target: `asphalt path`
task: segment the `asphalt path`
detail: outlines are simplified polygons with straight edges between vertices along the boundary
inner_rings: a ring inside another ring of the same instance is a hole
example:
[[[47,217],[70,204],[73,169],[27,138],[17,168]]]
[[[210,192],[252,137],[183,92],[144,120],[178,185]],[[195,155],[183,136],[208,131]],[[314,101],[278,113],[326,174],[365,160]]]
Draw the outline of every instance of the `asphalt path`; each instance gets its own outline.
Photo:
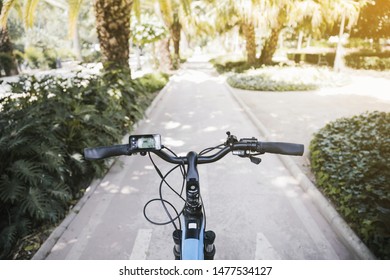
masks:
[[[320,212],[308,194],[303,191],[296,179],[276,155],[263,155],[261,165],[254,165],[247,159],[229,155],[217,163],[199,166],[201,192],[207,215],[207,228],[216,231],[216,259],[353,259],[358,258],[343,242]],[[143,207],[150,200],[159,197],[159,178],[148,157],[133,156],[121,158],[115,162],[106,176],[91,188],[81,206],[60,227],[62,232],[48,241],[51,245],[40,257],[48,259],[110,259],[115,260],[138,259],[173,259],[172,225],[156,226],[149,223],[143,216]],[[147,118],[138,125],[133,134],[152,133],[161,133],[163,144],[181,155],[191,150],[198,151],[222,143],[226,137],[226,131],[230,131],[239,138],[254,136],[261,140],[264,135],[254,124],[227,88],[224,79],[216,74],[209,64],[201,60],[188,62],[171,80],[165,89],[161,92]],[[151,203],[147,211],[150,217],[158,221],[168,221],[159,203]],[[184,202],[164,186],[163,191],[164,199],[169,200],[180,210]],[[181,187],[180,173],[167,178],[178,191]],[[166,172],[172,167],[158,159],[154,158],[161,170]],[[286,142],[299,142],[292,133],[284,136]]]

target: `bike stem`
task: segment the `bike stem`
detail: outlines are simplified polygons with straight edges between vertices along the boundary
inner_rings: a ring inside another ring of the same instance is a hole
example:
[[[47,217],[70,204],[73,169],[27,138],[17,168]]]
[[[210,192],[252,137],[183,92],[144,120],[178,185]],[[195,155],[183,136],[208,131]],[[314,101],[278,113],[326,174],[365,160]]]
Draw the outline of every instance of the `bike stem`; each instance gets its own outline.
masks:
[[[194,152],[189,152],[187,155],[187,164],[186,187],[186,201],[183,213],[184,228],[183,231],[177,230],[173,233],[173,237],[175,244],[174,250],[175,258],[178,259],[182,256],[181,247],[181,241],[192,239],[197,240],[202,244],[201,252],[202,258],[209,259],[213,259],[215,252],[214,241],[215,237],[215,233],[211,231],[205,232],[205,218],[202,209],[202,202],[200,196],[199,174],[197,168],[198,155]]]
[[[202,208],[202,204],[200,199],[200,195],[199,174],[197,168],[197,161],[198,155],[194,152],[189,152],[187,155],[188,164],[186,182],[186,203],[184,211],[184,214],[194,215],[201,214]]]

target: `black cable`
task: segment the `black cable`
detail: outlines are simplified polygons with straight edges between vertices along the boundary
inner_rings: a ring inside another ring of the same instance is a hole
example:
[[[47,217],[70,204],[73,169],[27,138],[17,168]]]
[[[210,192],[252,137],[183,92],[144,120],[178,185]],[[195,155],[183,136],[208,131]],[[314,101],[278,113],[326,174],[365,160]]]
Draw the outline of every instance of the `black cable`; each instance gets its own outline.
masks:
[[[149,218],[148,217],[146,213],[146,209],[150,203],[154,202],[155,201],[160,201],[161,203],[161,198],[158,198],[150,200],[145,204],[143,211],[144,216],[146,219],[146,220],[155,225],[166,225],[170,223],[172,223],[178,218],[179,218],[182,212],[178,213],[175,207],[169,201],[165,200],[162,201],[165,203],[166,203],[171,206],[174,211],[175,211],[176,215],[177,216],[173,219],[167,222],[160,222],[162,223],[156,222],[154,221]],[[175,224],[174,223],[175,229],[177,229]]]
[[[208,153],[216,149],[221,149],[226,145],[224,144],[220,144],[220,145],[213,147],[207,148],[203,150],[199,153],[199,155],[203,155]]]
[[[178,212],[174,206],[169,202],[163,198],[162,193],[162,188],[164,183],[179,197],[185,202],[185,200],[182,196],[182,193],[184,188],[185,182],[183,182],[182,190],[180,195],[175,189],[174,190],[171,186],[166,180],[167,177],[175,170],[179,167],[183,176],[183,180],[185,180],[185,170],[181,164],[174,167],[165,174],[165,177],[155,163],[149,152],[148,154],[150,159],[156,171],[160,177],[161,179],[159,190],[159,194],[160,198],[158,199],[153,199],[147,202],[144,207],[144,215],[147,220],[153,224],[158,225],[166,225],[170,223],[172,223],[175,229],[178,229],[175,222],[181,215],[183,211],[183,209],[179,214]],[[146,209],[149,204],[155,201],[160,201],[164,209],[164,210],[169,218],[169,222],[163,222],[159,223],[151,220],[146,214]],[[174,210],[177,216],[173,218],[169,212],[165,203],[166,203],[171,206]],[[179,227],[181,230],[181,223],[179,218]],[[174,154],[172,151],[171,152]]]
[[[173,204],[163,198],[162,190],[164,183],[168,186],[171,191],[172,191],[180,198],[185,202],[187,201],[183,197],[183,192],[185,187],[186,177],[186,171],[184,162],[175,166],[171,169],[164,175],[162,173],[155,163],[149,152],[148,155],[158,175],[160,176],[161,180],[159,188],[159,198],[153,199],[147,202],[144,207],[143,212],[146,219],[151,223],[155,225],[166,225],[171,223],[177,231],[178,228],[175,221],[179,219],[179,229],[181,229],[181,222],[179,218],[182,214],[184,209],[179,213]],[[156,222],[152,220],[146,215],[146,209],[153,201],[157,201],[161,202],[162,206],[168,217],[170,221],[164,222]],[[175,170],[180,167],[180,171],[183,177],[183,181],[181,191],[179,194],[167,181],[166,178]],[[226,144],[221,144],[214,147],[207,148],[200,152],[199,155],[203,155],[208,153],[216,149],[222,149]],[[200,196],[201,202],[204,215],[204,224],[206,229],[206,213],[203,201],[201,194]],[[175,217],[172,217],[166,205],[167,204],[175,211],[176,215]],[[170,152],[176,157],[178,156],[171,150],[164,146],[162,147]]]

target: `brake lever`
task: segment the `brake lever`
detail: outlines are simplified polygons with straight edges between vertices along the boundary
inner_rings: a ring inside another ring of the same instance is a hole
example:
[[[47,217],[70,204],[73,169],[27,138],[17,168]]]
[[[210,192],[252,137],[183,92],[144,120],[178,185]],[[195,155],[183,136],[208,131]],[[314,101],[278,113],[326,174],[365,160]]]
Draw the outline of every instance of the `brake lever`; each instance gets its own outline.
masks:
[[[261,158],[258,158],[253,156],[249,156],[251,162],[257,165],[261,163],[262,159],[261,161]]]
[[[232,146],[233,144],[238,142],[238,141],[237,137],[231,134],[230,131],[227,131],[226,133],[228,137],[227,136],[227,140],[225,144],[227,146]]]

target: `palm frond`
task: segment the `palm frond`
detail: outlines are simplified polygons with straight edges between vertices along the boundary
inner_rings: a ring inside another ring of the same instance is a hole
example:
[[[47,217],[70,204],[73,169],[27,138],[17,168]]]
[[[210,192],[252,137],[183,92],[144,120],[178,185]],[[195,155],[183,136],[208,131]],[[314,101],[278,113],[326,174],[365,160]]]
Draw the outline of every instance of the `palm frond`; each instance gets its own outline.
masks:
[[[186,15],[190,15],[191,11],[191,2],[193,1],[189,0],[181,0],[180,3],[181,1],[181,6],[183,10]]]
[[[32,27],[34,20],[35,16],[35,12],[39,2],[39,0],[26,0],[24,8],[24,13],[25,25],[28,27]]]
[[[76,31],[77,22],[79,13],[80,11],[82,0],[68,0],[69,4],[69,35],[74,35],[74,34]]]
[[[141,20],[141,5],[140,0],[134,0],[133,3],[133,8],[132,8],[134,12],[134,14],[139,23]]]
[[[3,5],[0,16],[0,25],[2,28],[6,28],[8,17],[10,12],[12,8],[18,1],[19,0],[7,0],[3,2]]]
[[[158,3],[159,3],[161,15],[163,19],[163,21],[168,28],[170,28],[173,22],[173,13],[171,0],[159,0]]]

